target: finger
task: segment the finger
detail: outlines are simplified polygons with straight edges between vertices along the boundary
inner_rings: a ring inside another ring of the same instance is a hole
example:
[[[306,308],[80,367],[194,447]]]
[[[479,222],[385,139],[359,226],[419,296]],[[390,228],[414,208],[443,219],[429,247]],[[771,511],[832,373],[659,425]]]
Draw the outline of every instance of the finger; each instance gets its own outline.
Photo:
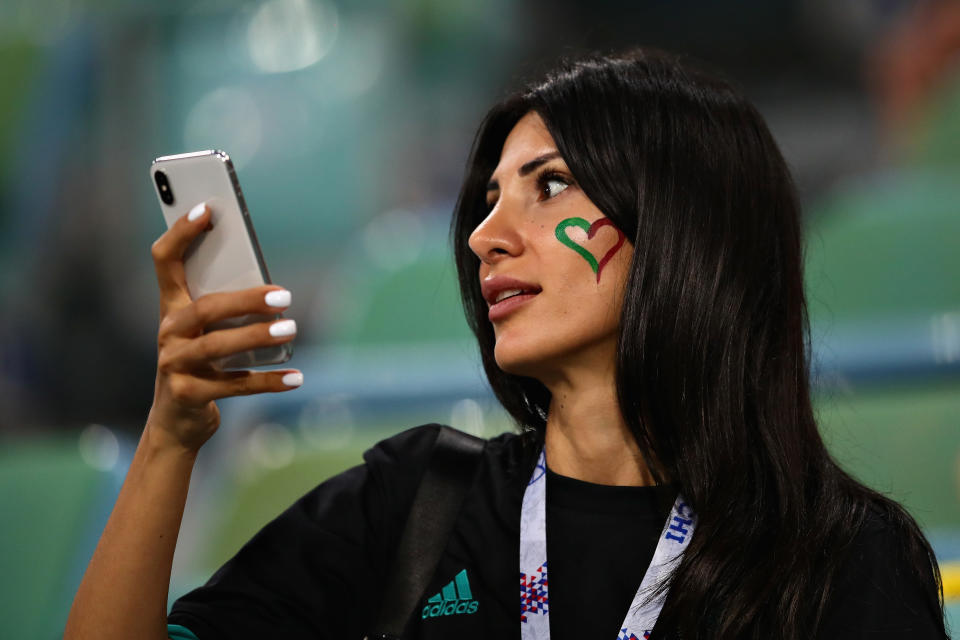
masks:
[[[268,392],[279,392],[291,390],[302,386],[304,378],[302,372],[294,369],[278,371],[260,372],[247,370],[224,372],[219,373],[217,377],[219,382],[227,385],[230,389],[230,395],[247,395]]]
[[[303,384],[303,374],[294,368],[270,371],[259,371],[243,370],[223,372],[213,372],[200,376],[180,375],[171,379],[171,384],[175,389],[175,394],[182,403],[200,406],[210,401],[228,397],[294,390]]]
[[[211,212],[204,202],[197,205],[188,213],[178,218],[172,226],[153,243],[151,250],[162,300],[183,299],[184,293],[189,300],[183,268],[183,256],[190,243],[209,227]]]
[[[195,338],[176,341],[161,350],[158,360],[158,367],[165,372],[176,372],[191,371],[206,368],[214,361],[220,358],[249,350],[282,344],[293,340],[296,335],[296,322],[290,318],[275,321],[255,323],[241,327],[212,331]]]
[[[192,303],[169,314],[160,330],[167,335],[196,336],[206,327],[222,320],[252,314],[270,315],[279,313],[290,306],[292,296],[289,291],[275,285],[264,285],[243,290],[208,294],[196,299]]]

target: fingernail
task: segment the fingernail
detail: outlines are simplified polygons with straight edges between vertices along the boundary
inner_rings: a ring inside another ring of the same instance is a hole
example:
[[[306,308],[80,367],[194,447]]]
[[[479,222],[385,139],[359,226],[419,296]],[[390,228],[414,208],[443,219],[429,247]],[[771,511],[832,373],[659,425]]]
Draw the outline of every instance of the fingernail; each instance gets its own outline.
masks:
[[[295,335],[297,331],[295,320],[289,319],[285,319],[273,323],[269,328],[270,335],[274,337],[282,337]]]
[[[285,374],[282,378],[282,383],[287,386],[292,387],[300,387],[303,383],[303,374],[300,372],[292,372]]]
[[[265,296],[265,301],[268,306],[275,307],[288,307],[291,303],[291,292],[287,290],[274,290],[269,292]]]
[[[188,221],[195,221],[204,214],[206,206],[205,203],[200,203],[191,209],[188,215]]]

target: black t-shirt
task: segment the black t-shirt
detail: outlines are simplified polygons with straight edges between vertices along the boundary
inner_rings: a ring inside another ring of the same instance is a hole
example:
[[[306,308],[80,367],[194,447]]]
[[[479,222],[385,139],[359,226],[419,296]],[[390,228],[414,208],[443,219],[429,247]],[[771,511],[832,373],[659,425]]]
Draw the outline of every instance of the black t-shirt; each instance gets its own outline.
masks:
[[[407,513],[440,427],[427,424],[382,441],[363,455],[366,462],[320,484],[258,533],[203,586],[176,600],[168,622],[186,627],[201,640],[280,637],[343,640],[360,640],[373,622]],[[554,640],[614,640],[652,556],[672,499],[668,488],[601,486],[547,473],[547,514],[551,635]],[[535,463],[538,445],[532,437],[504,434],[488,441],[478,472],[435,573],[403,636],[414,640],[519,638],[519,523],[523,493]],[[933,587],[908,578],[906,568],[890,562],[899,540],[877,521],[868,521],[855,543],[826,615],[820,638],[942,638],[936,611],[925,593]]]

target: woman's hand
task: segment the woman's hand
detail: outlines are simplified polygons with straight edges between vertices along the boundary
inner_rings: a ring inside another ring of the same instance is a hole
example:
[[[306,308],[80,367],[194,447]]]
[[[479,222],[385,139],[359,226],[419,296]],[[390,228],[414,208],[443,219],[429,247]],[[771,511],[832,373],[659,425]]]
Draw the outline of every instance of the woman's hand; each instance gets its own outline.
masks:
[[[219,412],[214,400],[225,397],[290,390],[302,384],[302,374],[296,370],[258,371],[219,371],[211,363],[222,357],[256,348],[280,344],[292,340],[297,332],[294,320],[266,322],[203,333],[206,326],[228,318],[250,314],[276,314],[290,305],[290,294],[274,284],[239,291],[211,294],[192,300],[187,288],[183,260],[184,253],[193,240],[208,228],[211,213],[205,206],[183,216],[153,244],[152,251],[160,292],[160,321],[158,337],[158,362],[154,401],[147,424],[153,435],[192,451],[198,450],[219,426]]]

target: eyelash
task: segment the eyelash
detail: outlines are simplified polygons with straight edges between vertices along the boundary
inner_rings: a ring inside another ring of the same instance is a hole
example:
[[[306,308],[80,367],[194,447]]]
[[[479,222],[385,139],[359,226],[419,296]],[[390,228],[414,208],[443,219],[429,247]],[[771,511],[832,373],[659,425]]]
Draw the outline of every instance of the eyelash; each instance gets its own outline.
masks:
[[[536,178],[536,183],[540,194],[545,196],[545,199],[551,199],[550,196],[545,195],[546,189],[549,182],[554,181],[562,182],[568,187],[573,186],[574,182],[571,177],[562,174],[553,169],[548,168],[541,171]]]
[[[540,171],[535,178],[535,182],[539,194],[544,195],[547,185],[551,181],[558,181],[563,183],[569,187],[575,185],[575,181],[570,176],[559,173],[556,169],[547,168]],[[492,210],[497,201],[491,203],[488,203],[486,208],[488,213]],[[551,199],[549,196],[543,199]]]

